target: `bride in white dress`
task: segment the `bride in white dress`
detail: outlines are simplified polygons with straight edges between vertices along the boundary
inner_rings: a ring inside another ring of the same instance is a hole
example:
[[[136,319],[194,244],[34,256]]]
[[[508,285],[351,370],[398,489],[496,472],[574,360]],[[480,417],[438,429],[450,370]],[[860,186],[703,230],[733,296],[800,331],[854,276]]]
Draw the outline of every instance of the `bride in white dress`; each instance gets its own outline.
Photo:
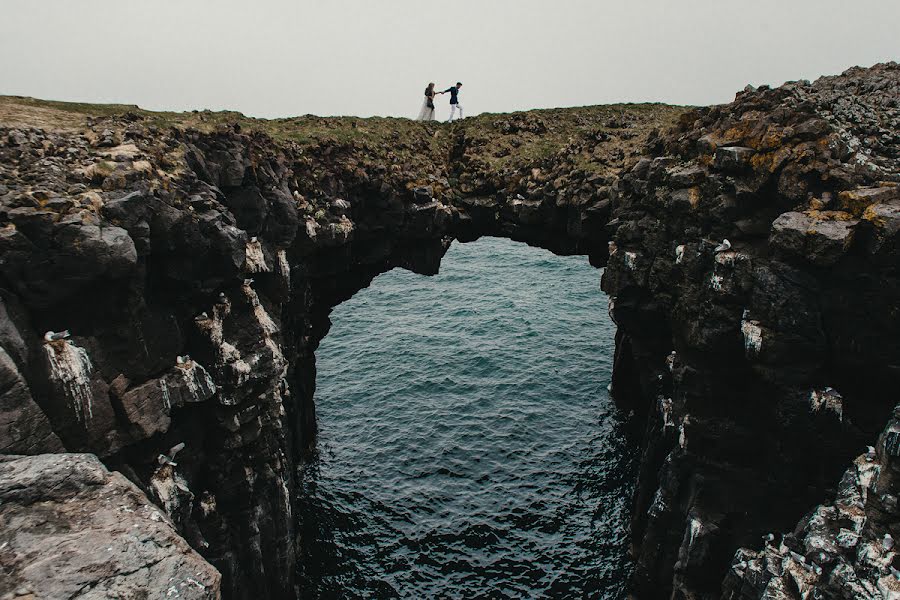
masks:
[[[436,94],[434,90],[435,83],[429,83],[425,91],[425,96],[423,104],[417,120],[424,121],[431,121],[435,120],[435,113],[434,98]]]

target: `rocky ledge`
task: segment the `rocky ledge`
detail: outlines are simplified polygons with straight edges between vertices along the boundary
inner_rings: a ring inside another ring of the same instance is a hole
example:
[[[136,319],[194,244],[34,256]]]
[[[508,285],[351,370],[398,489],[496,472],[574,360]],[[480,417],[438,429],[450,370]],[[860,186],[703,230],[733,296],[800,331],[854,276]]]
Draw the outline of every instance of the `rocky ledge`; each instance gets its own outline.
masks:
[[[7,457],[0,459],[0,566],[0,588],[3,598],[136,598],[151,597],[211,599],[220,597],[220,575],[179,536],[165,511],[149,502],[143,492],[119,473],[110,473],[94,455],[45,454],[31,457]]]
[[[584,254],[604,270],[603,283],[618,330],[613,380],[615,400],[645,428],[632,527],[635,596],[647,598],[809,597],[848,572],[888,591],[890,569],[882,564],[875,580],[864,556],[817,552],[802,546],[817,526],[851,530],[866,548],[897,526],[896,493],[888,476],[861,482],[862,507],[840,476],[890,420],[900,378],[900,279],[900,154],[900,66],[891,63],[818,80],[743,91],[728,105],[693,110],[659,105],[629,105],[482,116],[449,126],[392,119],[248,119],[233,113],[149,113],[133,107],[76,105],[0,98],[0,450],[13,455],[89,451],[133,482],[198,552],[221,572],[225,597],[293,597],[295,588],[296,466],[315,441],[315,349],[328,330],[330,310],[390,267],[434,274],[450,241],[501,235],[568,254]],[[778,551],[818,574],[808,587],[796,587],[769,555]],[[847,525],[837,508],[831,525],[802,524],[808,511],[851,505],[863,524]],[[872,460],[887,474],[894,446],[881,444]],[[18,475],[5,474],[4,485],[17,486]],[[168,589],[159,577],[148,588]]]

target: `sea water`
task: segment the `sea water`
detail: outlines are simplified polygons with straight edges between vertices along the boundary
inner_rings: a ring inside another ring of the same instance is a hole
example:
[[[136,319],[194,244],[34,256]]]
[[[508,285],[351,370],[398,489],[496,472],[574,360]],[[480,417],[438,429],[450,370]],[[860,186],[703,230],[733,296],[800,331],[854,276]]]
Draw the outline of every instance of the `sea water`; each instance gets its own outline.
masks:
[[[332,312],[333,327],[317,351],[317,410],[320,433],[317,456],[300,470],[300,575],[302,596],[325,598],[522,598],[555,597],[621,598],[628,575],[627,536],[636,454],[626,439],[624,423],[608,395],[615,327],[608,315],[606,298],[599,289],[600,271],[589,266],[586,257],[563,257],[505,239],[484,238],[469,244],[454,243],[445,256],[438,276],[427,277],[396,269],[383,275]]]

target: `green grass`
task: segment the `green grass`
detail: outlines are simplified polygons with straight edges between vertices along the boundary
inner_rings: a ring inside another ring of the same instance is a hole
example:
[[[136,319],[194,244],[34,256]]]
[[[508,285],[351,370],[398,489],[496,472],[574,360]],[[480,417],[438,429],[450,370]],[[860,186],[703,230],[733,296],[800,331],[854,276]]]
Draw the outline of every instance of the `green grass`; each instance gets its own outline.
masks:
[[[88,127],[88,118],[109,120],[111,127],[122,126],[120,118],[129,113],[140,116],[142,124],[164,130],[169,128],[192,129],[207,132],[238,123],[244,132],[261,132],[280,142],[302,146],[337,147],[343,151],[382,160],[415,162],[424,155],[448,156],[457,136],[466,136],[467,159],[478,161],[493,170],[504,171],[538,167],[550,160],[563,160],[574,169],[604,173],[611,169],[604,163],[620,153],[627,155],[637,152],[650,129],[670,127],[688,108],[658,104],[622,104],[534,110],[516,113],[487,113],[450,124],[434,122],[424,123],[402,118],[382,117],[320,117],[311,115],[276,119],[251,118],[234,111],[198,111],[182,112],[148,111],[133,105],[72,103],[11,96],[0,96],[0,126],[28,126],[79,130]],[[528,124],[542,122],[541,131],[507,132],[511,124]],[[629,130],[606,126],[612,120],[624,120],[632,124]],[[610,142],[597,142],[597,133],[609,134]]]

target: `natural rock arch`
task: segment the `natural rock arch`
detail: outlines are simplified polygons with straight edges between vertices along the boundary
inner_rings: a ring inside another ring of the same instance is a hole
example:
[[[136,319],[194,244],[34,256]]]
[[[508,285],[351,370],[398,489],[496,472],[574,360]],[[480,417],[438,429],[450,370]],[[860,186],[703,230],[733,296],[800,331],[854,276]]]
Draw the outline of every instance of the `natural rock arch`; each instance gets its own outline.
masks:
[[[497,234],[608,264],[602,281],[619,328],[614,377],[617,400],[646,423],[632,532],[637,571],[633,586],[642,597],[715,597],[724,588],[728,598],[759,597],[763,589],[807,585],[834,593],[890,585],[889,548],[878,539],[896,527],[898,424],[891,411],[899,374],[898,193],[899,67],[892,63],[819,80],[742,92],[731,105],[692,110],[658,106],[604,107],[481,117],[449,128],[391,120],[315,119],[264,122],[212,114],[161,116],[125,108],[72,125],[71,117],[31,129],[27,116],[0,129],[0,242],[3,303],[0,325],[4,453],[91,451],[140,485],[168,513],[190,544],[220,569],[231,597],[292,595],[293,547],[292,476],[295,462],[313,438],[314,347],[327,331],[329,309],[384,270],[396,266],[433,273],[449,240]],[[857,460],[838,488],[839,500],[757,555],[761,534],[788,529],[825,497],[854,455],[887,423],[874,452]],[[821,540],[834,541],[849,510],[859,517],[854,536],[879,562],[874,568],[840,545],[814,551]],[[44,340],[44,332],[66,330],[71,338]]]

